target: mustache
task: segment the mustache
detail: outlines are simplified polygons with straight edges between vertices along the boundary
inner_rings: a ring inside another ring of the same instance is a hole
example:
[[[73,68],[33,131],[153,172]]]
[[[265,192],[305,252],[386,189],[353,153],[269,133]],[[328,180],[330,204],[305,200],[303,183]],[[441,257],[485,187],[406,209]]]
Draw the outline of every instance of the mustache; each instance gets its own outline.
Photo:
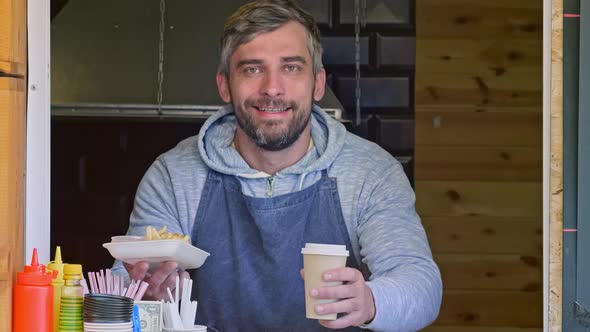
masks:
[[[287,108],[298,109],[298,104],[294,101],[290,100],[286,100],[274,98],[259,98],[255,99],[248,99],[243,103],[246,108],[250,107],[269,108],[283,109]]]

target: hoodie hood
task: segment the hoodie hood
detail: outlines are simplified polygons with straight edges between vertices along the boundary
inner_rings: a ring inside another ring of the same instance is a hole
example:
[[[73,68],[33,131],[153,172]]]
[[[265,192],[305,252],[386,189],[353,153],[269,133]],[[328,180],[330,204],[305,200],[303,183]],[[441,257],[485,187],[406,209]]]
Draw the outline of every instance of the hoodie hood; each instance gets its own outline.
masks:
[[[198,148],[201,157],[208,167],[222,173],[232,175],[249,178],[268,177],[266,173],[251,168],[237,151],[232,147],[232,143],[237,125],[237,121],[232,105],[227,105],[208,119],[201,128],[198,138]],[[311,133],[314,145],[303,158],[293,165],[280,171],[280,175],[302,175],[327,169],[338,155],[344,144],[346,129],[341,123],[333,119],[319,107],[314,104],[312,108],[311,123]]]

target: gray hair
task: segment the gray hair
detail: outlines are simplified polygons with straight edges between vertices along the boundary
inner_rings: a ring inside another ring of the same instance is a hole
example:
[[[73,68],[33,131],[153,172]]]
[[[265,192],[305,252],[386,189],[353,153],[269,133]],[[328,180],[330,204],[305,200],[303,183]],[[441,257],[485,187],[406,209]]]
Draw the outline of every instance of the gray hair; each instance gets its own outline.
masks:
[[[255,38],[260,33],[272,32],[288,22],[293,21],[301,23],[306,29],[308,33],[308,49],[313,62],[313,69],[314,75],[323,68],[322,61],[322,50],[319,30],[313,17],[292,0],[257,0],[244,5],[240,8],[228,18],[224,26],[224,30],[220,42],[220,58],[219,71],[229,77],[230,62],[230,58],[233,53],[239,46],[248,42]]]

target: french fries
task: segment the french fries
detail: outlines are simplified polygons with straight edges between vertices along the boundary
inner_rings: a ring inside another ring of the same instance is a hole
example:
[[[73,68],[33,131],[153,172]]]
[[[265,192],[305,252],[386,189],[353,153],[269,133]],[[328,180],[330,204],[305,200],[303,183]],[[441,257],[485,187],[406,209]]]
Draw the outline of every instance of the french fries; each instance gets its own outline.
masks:
[[[175,233],[171,233],[167,232],[167,228],[168,227],[164,226],[159,230],[152,226],[147,226],[146,231],[145,240],[155,240],[174,239],[181,240],[187,243],[189,242],[189,237],[186,235]]]

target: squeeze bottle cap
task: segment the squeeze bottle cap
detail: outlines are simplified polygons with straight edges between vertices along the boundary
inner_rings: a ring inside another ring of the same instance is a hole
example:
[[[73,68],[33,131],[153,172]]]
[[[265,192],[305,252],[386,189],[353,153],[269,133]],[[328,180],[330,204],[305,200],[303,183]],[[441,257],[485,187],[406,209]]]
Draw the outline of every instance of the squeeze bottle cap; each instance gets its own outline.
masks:
[[[55,280],[53,281],[63,281],[64,268],[64,264],[62,260],[61,251],[61,250],[60,246],[57,246],[56,249],[55,256],[54,260],[49,262],[47,266],[47,268],[57,272],[57,277],[53,279]]]
[[[31,263],[30,265],[26,265],[23,272],[17,272],[17,284],[38,285],[46,285],[50,284],[54,273],[47,271],[45,266],[38,263],[38,257],[37,248],[34,248]]]
[[[80,264],[64,264],[64,271],[63,271],[65,280],[66,279],[71,278],[77,275],[81,276],[82,274],[82,265]]]

